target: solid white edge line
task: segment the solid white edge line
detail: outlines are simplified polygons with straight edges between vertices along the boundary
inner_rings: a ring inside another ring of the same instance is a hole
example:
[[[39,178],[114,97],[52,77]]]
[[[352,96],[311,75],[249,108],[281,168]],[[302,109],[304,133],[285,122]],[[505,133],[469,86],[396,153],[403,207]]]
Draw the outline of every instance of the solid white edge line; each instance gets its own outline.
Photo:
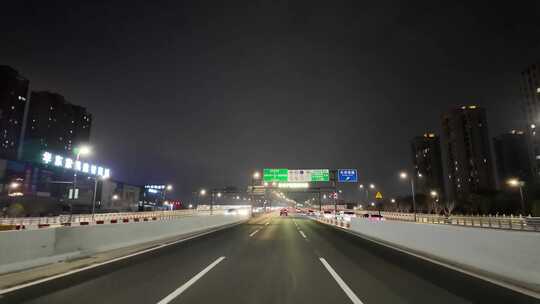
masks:
[[[232,225],[228,225],[214,230],[209,231],[186,238],[171,242],[163,244],[147,249],[140,251],[124,256],[119,257],[109,260],[73,270],[63,273],[49,277],[30,282],[15,286],[5,289],[0,290],[0,296],[14,291],[43,283],[87,270],[102,266],[108,264],[142,254],[156,250],[165,247],[190,240],[199,237],[233,226]],[[233,225],[241,224],[239,223]]]
[[[303,238],[307,239],[307,238],[303,231],[301,230],[299,230],[299,232],[302,236]]]
[[[416,253],[411,252],[407,250],[391,245],[385,243],[372,238],[361,234],[352,230],[329,224],[314,219],[318,222],[348,233],[361,238],[365,240],[370,241],[375,243],[398,251],[415,257],[438,265],[473,277],[493,284],[513,291],[519,293],[538,299],[540,299],[540,293],[515,285],[494,279],[448,264]]]
[[[249,235],[249,237],[253,237],[260,229],[258,229],[256,230]]]
[[[225,258],[226,257],[222,256],[209,265],[196,275],[170,294],[158,302],[157,304],[166,304],[170,302],[180,295],[181,294],[201,278]]]
[[[319,258],[319,259],[324,266],[334,279],[349,298],[354,304],[364,304],[349,287],[337,273],[324,258],[320,257]]]

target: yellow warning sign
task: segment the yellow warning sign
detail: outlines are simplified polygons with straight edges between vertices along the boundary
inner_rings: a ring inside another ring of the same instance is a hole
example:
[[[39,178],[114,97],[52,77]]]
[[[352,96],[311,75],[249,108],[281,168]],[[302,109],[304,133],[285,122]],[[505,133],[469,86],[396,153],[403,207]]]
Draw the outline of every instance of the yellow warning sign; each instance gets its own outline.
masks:
[[[381,193],[382,192],[377,192],[375,196],[376,199],[383,199],[383,197]]]

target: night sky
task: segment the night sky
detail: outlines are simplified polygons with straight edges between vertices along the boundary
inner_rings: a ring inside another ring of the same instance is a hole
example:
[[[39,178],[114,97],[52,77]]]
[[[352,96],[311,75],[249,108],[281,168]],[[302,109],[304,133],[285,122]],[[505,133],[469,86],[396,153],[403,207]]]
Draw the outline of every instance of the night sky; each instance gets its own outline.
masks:
[[[397,178],[396,172],[411,165],[409,139],[428,130],[440,131],[440,113],[461,104],[477,104],[487,108],[491,136],[525,125],[520,109],[519,74],[528,64],[540,62],[540,1],[482,1],[471,5],[469,1],[169,1],[122,2],[104,1],[18,1],[3,2],[0,11],[0,64],[11,65],[30,80],[32,89],[57,91],[71,102],[84,106],[95,116],[92,131],[93,159],[112,168],[114,178],[137,184],[172,182],[177,197],[185,199],[199,187],[246,186],[255,168],[272,167],[305,168],[358,168],[361,182],[374,182],[384,193],[393,194],[409,190]]]

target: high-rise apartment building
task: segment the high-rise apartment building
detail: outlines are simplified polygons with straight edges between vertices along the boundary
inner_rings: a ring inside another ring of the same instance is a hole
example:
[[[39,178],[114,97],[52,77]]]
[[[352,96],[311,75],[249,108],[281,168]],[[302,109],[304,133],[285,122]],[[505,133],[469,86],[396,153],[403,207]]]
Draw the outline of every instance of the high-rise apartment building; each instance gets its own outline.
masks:
[[[524,134],[528,136],[527,140],[529,141],[529,152],[532,156],[535,176],[538,176],[540,172],[540,135],[537,130],[540,126],[540,64],[532,64],[525,69],[521,74],[521,92],[523,100],[522,107],[527,123],[526,130],[529,130]]]
[[[440,197],[444,197],[444,188],[442,162],[439,137],[433,133],[427,133],[422,136],[414,137],[411,141],[411,145],[412,159],[415,170],[414,176],[417,192],[429,195],[432,191],[436,191]]]
[[[446,156],[445,163],[447,171],[446,182],[448,186],[447,191],[449,199],[459,202],[464,201],[468,199],[469,194],[495,190],[496,188],[490,145],[490,140],[488,131],[488,127],[485,109],[474,105],[454,109],[442,115],[443,146]]]
[[[14,69],[8,66],[0,65],[0,158],[9,159],[17,159],[23,123],[24,123],[24,116],[27,99],[29,85],[29,81],[23,77]]]
[[[518,178],[521,180],[530,182],[534,174],[530,156],[525,132],[513,130],[510,133],[502,134],[493,139],[497,173],[501,186],[508,180],[512,178]]]
[[[46,92],[32,92],[29,106],[23,151],[24,158],[28,160],[34,160],[39,156],[41,151],[48,151],[60,154],[69,155],[76,146],[89,142],[92,120],[92,115],[83,107],[69,103],[62,95],[56,93]]]

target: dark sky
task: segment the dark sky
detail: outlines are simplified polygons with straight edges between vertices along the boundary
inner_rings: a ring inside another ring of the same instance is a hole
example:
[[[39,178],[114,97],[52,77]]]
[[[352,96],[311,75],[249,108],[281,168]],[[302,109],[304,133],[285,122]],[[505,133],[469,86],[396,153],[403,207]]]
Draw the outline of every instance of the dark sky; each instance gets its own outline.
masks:
[[[146,1],[142,2],[86,1],[18,1],[2,4],[0,15],[0,64],[10,64],[30,80],[33,89],[58,91],[73,103],[85,106],[94,116],[92,139],[95,160],[112,166],[114,178],[134,183],[174,182],[177,197],[187,198],[190,192],[202,186],[246,185],[253,170],[264,167],[323,168],[358,167],[362,182],[374,182],[387,193],[405,192],[408,188],[397,180],[396,171],[411,165],[409,139],[428,130],[440,131],[439,115],[450,108],[464,104],[478,104],[487,107],[491,136],[524,124],[519,107],[519,74],[528,64],[540,61],[540,1],[443,1]]]

